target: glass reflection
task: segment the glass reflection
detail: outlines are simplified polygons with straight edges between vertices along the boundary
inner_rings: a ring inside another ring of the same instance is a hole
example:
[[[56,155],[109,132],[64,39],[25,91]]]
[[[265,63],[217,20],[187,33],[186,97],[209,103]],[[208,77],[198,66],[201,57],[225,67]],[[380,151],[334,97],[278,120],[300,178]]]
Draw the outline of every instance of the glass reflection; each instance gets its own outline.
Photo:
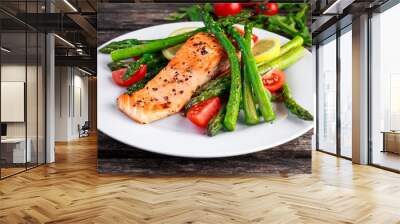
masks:
[[[319,81],[318,85],[319,97],[318,109],[319,117],[318,123],[319,127],[318,133],[319,139],[318,138],[319,149],[325,151],[332,153],[336,153],[336,37],[333,37],[333,40],[319,46],[318,51],[319,75]]]

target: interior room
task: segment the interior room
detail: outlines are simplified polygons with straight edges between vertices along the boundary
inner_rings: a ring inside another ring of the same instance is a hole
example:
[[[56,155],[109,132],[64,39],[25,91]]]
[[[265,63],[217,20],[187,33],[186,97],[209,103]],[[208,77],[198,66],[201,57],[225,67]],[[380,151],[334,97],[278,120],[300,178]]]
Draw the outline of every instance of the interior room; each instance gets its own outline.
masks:
[[[393,59],[398,47],[391,44],[399,34],[390,28],[397,19],[398,4],[389,9],[381,12],[371,12],[369,20],[369,39],[367,53],[370,57],[366,62],[368,66],[369,84],[365,85],[367,96],[368,112],[366,116],[369,124],[364,129],[368,129],[367,138],[370,143],[367,161],[372,165],[391,170],[398,170],[400,162],[398,150],[398,102],[396,97],[398,94],[397,65]],[[352,24],[347,17],[343,17],[341,26],[336,30],[326,30],[320,34],[321,39],[317,38],[313,40],[317,42],[315,52],[318,62],[317,68],[318,80],[318,95],[317,108],[319,116],[317,127],[317,150],[323,151],[332,154],[351,160],[353,155],[352,148],[352,112],[352,92],[354,77],[350,77],[354,71],[352,67],[352,51],[354,42]]]
[[[64,3],[56,1],[2,1],[0,15],[2,20],[1,27],[1,124],[2,143],[1,148],[1,179],[17,174],[38,166],[55,161],[54,144],[63,144],[96,134],[96,67],[90,54],[96,42],[91,39],[95,34],[84,36],[86,32],[82,27],[67,16],[63,19],[60,12],[76,12],[76,8]],[[95,2],[85,2],[79,4],[80,10],[88,13],[87,17],[89,21],[93,15]],[[53,23],[47,23],[43,15],[51,11],[54,16],[50,19]],[[87,20],[75,15],[75,19],[86,22],[86,29],[92,28]],[[54,32],[50,38],[48,32]],[[53,128],[49,130],[50,123]]]
[[[253,3],[245,2],[244,8],[273,3],[306,3],[309,29],[312,40],[304,50],[312,53],[312,87],[312,127],[288,143],[276,146],[275,151],[265,149],[239,157],[209,158],[199,170],[196,163],[200,158],[171,157],[140,148],[132,154],[126,153],[127,143],[122,141],[110,141],[99,125],[110,117],[103,116],[98,121],[99,95],[112,94],[110,89],[98,89],[100,77],[114,85],[112,75],[100,71],[110,65],[97,65],[99,45],[133,31],[141,31],[145,28],[190,20],[194,12],[186,9],[194,5],[204,6],[203,2],[188,1],[94,0],[0,0],[0,112],[1,133],[0,156],[0,223],[329,223],[400,223],[400,86],[399,41],[400,2],[396,0],[301,0],[291,1],[281,0]],[[160,143],[165,136],[155,135],[151,126],[143,129],[154,142]],[[119,130],[126,136],[137,138],[137,134]],[[241,136],[228,143],[233,145],[246,138]],[[125,114],[120,113],[126,123],[134,125]],[[119,111],[116,105],[107,104],[111,111]],[[182,129],[173,127],[183,136],[189,136]],[[258,139],[266,139],[270,133],[263,133]],[[156,160],[145,160],[150,152]],[[302,151],[290,151],[291,148],[308,148]],[[161,122],[155,125],[164,129],[165,123]],[[186,172],[174,173],[175,167]],[[210,1],[212,12],[215,3]],[[276,154],[288,156],[276,158]],[[257,117],[263,112],[256,110]],[[147,38],[141,44],[149,43]],[[128,59],[134,62],[136,56]],[[261,154],[268,151],[272,154]]]
[[[1,36],[1,97],[1,128],[2,133],[1,148],[1,176],[6,177],[38,166],[45,163],[45,68],[45,35],[31,27],[27,27],[16,22],[11,30],[2,29]],[[2,20],[8,19],[8,15],[1,13]]]

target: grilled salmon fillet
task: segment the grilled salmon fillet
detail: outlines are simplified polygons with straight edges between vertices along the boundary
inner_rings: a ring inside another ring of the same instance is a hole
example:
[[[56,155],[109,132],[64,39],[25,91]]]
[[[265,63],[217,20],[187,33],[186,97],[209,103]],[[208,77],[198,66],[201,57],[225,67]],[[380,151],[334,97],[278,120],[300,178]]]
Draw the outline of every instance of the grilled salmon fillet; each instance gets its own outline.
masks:
[[[219,64],[226,62],[226,53],[213,36],[207,33],[200,32],[195,35],[186,41],[166,67],[161,70],[153,79],[148,82],[144,88],[130,95],[124,94],[118,97],[117,102],[118,108],[128,116],[137,122],[145,124],[158,120],[179,112],[190,99],[196,90],[215,76],[219,71]]]

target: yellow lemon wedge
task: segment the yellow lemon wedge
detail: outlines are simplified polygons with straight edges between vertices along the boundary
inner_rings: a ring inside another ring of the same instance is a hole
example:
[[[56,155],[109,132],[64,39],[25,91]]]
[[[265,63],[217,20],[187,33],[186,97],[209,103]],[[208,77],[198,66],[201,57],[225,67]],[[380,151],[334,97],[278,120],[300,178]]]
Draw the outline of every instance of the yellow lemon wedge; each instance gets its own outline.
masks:
[[[162,50],[162,53],[166,59],[170,60],[174,57],[176,53],[180,48],[183,44],[179,44],[172,47]],[[174,36],[188,32],[192,31],[198,28],[199,27],[183,27],[185,28],[181,28],[174,31],[169,35],[169,37]]]
[[[264,39],[257,41],[252,49],[255,59],[256,63],[266,62],[280,55],[280,40],[278,39],[272,38],[268,38],[270,39]]]

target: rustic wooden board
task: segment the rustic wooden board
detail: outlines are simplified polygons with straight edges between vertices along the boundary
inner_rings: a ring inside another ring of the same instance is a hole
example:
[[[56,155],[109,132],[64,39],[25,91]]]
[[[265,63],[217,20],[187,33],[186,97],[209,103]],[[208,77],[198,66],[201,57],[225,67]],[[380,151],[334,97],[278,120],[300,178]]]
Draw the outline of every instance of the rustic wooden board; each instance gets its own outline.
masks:
[[[191,175],[214,176],[239,175],[281,175],[286,176],[292,174],[311,173],[311,142],[312,130],[302,136],[292,141],[277,147],[248,155],[225,158],[211,159],[192,159],[168,156],[152,153],[128,146],[113,139],[104,134],[99,131],[98,136],[98,172],[103,173],[122,173],[141,176],[186,176]],[[98,3],[98,43],[99,45],[122,34],[146,27],[170,22],[163,19],[168,14],[180,8],[189,5],[186,3],[142,3],[138,4],[132,3]]]

